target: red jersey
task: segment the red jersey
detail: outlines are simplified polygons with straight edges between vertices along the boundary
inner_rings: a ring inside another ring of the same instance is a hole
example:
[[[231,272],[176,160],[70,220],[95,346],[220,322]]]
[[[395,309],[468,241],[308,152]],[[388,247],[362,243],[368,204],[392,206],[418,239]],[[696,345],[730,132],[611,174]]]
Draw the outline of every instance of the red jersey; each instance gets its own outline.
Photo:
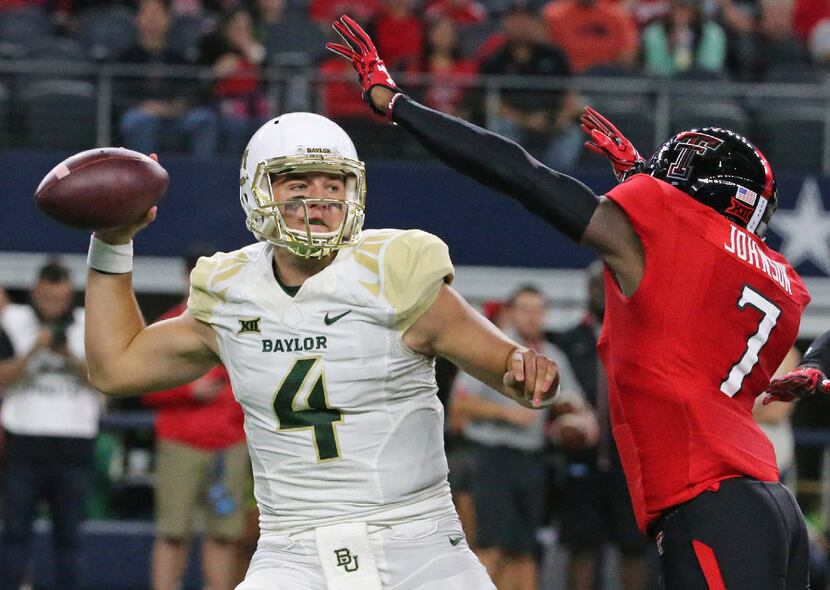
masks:
[[[643,530],[666,509],[691,499],[719,481],[740,475],[768,482],[779,480],[774,449],[752,417],[752,406],[795,341],[802,312],[810,298],[800,278],[781,255],[769,249],[763,241],[667,183],[641,173],[615,188],[606,195],[625,211],[645,250],[645,271],[636,293],[624,297],[611,273],[606,269],[606,312],[598,348],[607,372],[612,426],[639,527]]]
[[[208,451],[226,448],[245,440],[243,413],[233,394],[228,373],[222,365],[212,368],[207,377],[222,382],[223,388],[211,402],[202,402],[195,399],[190,384],[164,391],[148,394],[142,397],[142,401],[145,405],[158,408],[156,415],[156,435],[158,439],[177,442]],[[187,306],[182,304],[165,313],[160,319],[176,317],[182,313]]]

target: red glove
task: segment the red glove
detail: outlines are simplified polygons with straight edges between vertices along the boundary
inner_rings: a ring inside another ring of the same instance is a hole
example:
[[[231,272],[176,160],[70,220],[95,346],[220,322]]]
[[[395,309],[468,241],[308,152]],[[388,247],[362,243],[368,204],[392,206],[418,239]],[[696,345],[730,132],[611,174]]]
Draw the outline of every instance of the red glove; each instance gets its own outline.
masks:
[[[358,74],[363,98],[375,112],[387,118],[392,110],[388,107],[383,110],[376,108],[371,99],[370,94],[371,87],[380,85],[399,94],[400,90],[393,81],[371,38],[356,22],[347,15],[342,15],[339,20],[332,23],[333,27],[346,44],[326,43],[327,49],[350,60]]]
[[[584,144],[589,149],[608,158],[611,162],[614,173],[618,181],[622,182],[632,173],[638,171],[640,166],[644,161],[634,146],[613,124],[591,107],[586,107],[580,119],[581,125],[584,132],[592,138]]]
[[[798,399],[802,399],[813,395],[830,393],[830,382],[820,370],[808,367],[802,367],[794,370],[781,378],[773,379],[766,390],[766,396],[763,402],[763,406],[773,401],[791,402]]]

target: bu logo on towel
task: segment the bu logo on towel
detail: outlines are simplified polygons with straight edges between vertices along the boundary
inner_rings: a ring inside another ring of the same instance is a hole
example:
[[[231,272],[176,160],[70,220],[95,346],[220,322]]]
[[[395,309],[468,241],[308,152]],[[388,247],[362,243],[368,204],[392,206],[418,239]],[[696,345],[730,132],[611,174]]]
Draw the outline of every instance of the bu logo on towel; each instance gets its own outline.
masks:
[[[346,572],[353,572],[358,570],[358,556],[352,556],[348,548],[342,548],[334,551],[337,561],[337,566],[343,566]]]

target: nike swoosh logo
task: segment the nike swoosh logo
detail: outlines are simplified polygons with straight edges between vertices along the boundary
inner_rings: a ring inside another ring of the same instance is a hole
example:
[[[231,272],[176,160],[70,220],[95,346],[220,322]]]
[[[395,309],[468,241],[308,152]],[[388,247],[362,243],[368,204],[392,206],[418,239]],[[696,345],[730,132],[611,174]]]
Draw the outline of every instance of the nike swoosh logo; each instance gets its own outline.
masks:
[[[463,536],[453,537],[448,536],[449,541],[452,546],[456,546],[463,540]]]
[[[328,313],[325,314],[324,321],[325,325],[331,325],[333,324],[351,312],[353,310],[348,310],[340,314],[330,318]]]

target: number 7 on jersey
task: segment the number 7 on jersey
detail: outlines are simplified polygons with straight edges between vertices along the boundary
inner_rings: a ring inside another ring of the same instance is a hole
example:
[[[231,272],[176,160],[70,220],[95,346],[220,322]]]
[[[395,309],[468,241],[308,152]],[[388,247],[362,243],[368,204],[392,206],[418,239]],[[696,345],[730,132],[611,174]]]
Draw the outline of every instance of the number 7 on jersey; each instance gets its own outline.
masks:
[[[757,331],[747,340],[747,348],[743,356],[731,369],[726,379],[721,383],[720,391],[728,396],[733,397],[740,391],[743,381],[758,361],[760,351],[768,340],[772,331],[776,324],[780,314],[780,309],[771,301],[749,286],[745,285],[738,303],[738,307],[743,310],[748,305],[755,308],[763,314]]]

